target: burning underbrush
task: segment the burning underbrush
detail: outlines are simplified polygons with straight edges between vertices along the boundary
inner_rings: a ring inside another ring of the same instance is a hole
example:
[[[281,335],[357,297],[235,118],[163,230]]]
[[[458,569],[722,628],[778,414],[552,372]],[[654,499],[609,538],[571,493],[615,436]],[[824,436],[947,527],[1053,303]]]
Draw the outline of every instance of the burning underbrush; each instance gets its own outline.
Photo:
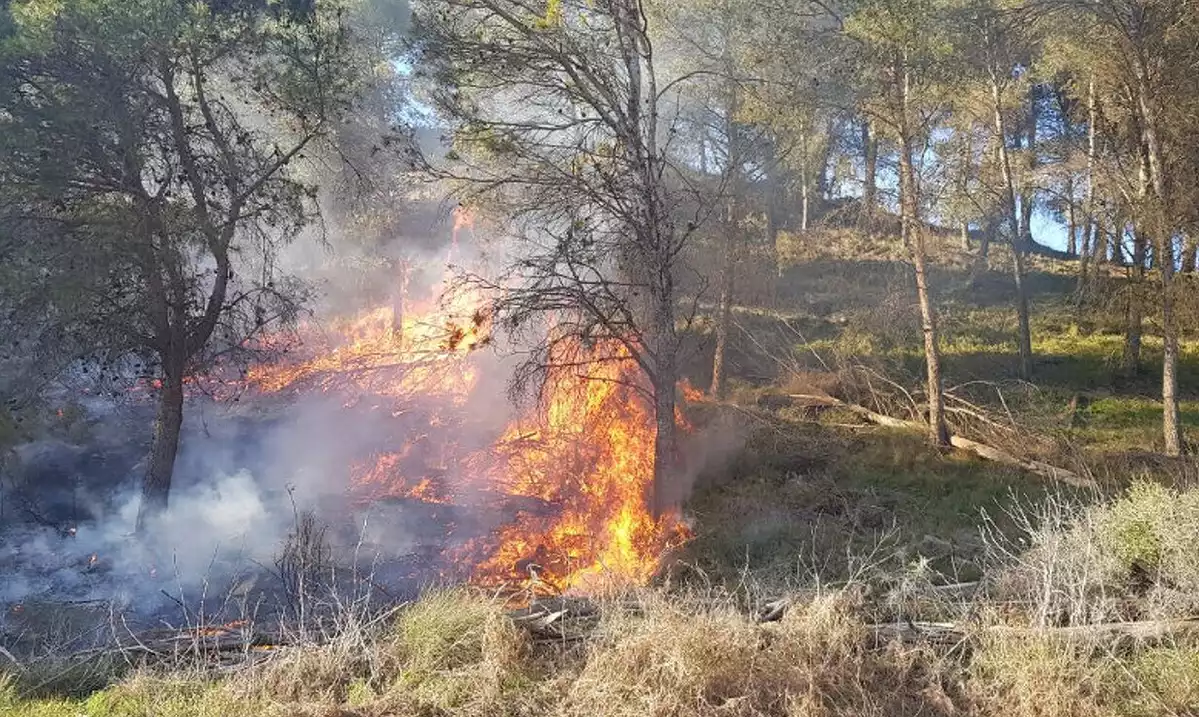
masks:
[[[412,308],[401,315],[393,305],[374,309],[319,334],[309,330],[303,343],[284,360],[250,367],[245,380],[249,393],[261,396],[322,394],[334,397],[348,411],[365,410],[403,427],[346,466],[346,497],[359,510],[389,504],[424,506],[428,514],[484,514],[485,520],[446,519],[440,564],[450,577],[466,577],[479,584],[532,587],[539,593],[643,584],[655,573],[661,555],[686,536],[676,514],[653,516],[650,506],[655,431],[653,417],[632,358],[621,344],[561,342],[551,359],[539,397],[526,411],[507,416],[504,425],[487,420],[496,408],[480,397],[496,389],[493,355],[477,350],[491,343],[489,320],[483,296],[446,293],[452,300]]]

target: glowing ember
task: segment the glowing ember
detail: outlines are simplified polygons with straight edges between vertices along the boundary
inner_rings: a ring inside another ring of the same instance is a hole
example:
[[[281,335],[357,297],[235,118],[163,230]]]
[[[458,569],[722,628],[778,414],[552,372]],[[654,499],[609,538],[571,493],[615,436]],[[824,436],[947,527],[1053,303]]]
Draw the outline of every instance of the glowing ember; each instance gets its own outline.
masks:
[[[224,637],[239,632],[249,625],[248,621],[244,620],[236,620],[222,625],[191,628],[188,633],[197,637]]]

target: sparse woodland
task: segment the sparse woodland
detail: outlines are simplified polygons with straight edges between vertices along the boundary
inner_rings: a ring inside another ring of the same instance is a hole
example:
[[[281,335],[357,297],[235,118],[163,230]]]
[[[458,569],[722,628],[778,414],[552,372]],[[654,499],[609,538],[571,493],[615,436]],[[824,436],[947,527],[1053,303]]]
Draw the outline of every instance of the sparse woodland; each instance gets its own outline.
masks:
[[[1014,715],[1018,717],[1199,714],[1199,29],[1196,0],[12,0],[0,3],[0,710],[18,717],[549,715],[641,716]],[[119,541],[144,551],[190,530],[200,454],[252,452],[220,444],[221,405],[255,426],[287,417],[302,390],[393,422],[370,458],[392,471],[418,464],[421,482],[355,502],[419,507],[425,523],[369,525],[329,496],[360,490],[359,478],[317,475],[368,440],[338,418],[285,444],[300,466],[275,485],[282,529],[272,553],[223,587],[212,572],[146,584],[180,619],[134,627],[137,599],[33,591],[25,566],[35,553],[46,575],[99,575],[115,557],[93,554],[79,566],[54,563],[86,519],[129,522]],[[546,417],[465,453],[477,415],[499,411],[543,409]],[[399,558],[359,560],[387,529],[425,571],[410,594],[387,582]],[[420,550],[478,523],[508,542],[489,554],[469,540],[433,561]],[[503,373],[494,399],[472,401],[465,385]],[[553,514],[568,516],[534,541],[512,531]],[[71,446],[72,467],[39,468],[49,446]],[[576,430],[581,445],[559,453],[554,431]],[[505,367],[451,371],[485,353]],[[495,482],[465,499],[466,477]],[[266,400],[262,377],[288,375]],[[455,414],[429,407],[449,393]],[[562,404],[570,388],[588,411]]]

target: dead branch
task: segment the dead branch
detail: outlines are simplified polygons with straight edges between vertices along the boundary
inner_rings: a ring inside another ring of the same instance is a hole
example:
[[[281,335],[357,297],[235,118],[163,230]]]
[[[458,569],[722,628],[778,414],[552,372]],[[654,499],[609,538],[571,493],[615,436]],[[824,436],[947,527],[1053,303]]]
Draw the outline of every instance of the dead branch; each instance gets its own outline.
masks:
[[[0,646],[0,656],[4,657],[11,662],[14,667],[19,670],[23,670],[24,669],[20,661],[10,652],[2,646]]]
[[[1074,472],[1038,461],[1018,457],[994,447],[955,435],[950,440],[955,448],[971,452],[982,458],[1007,465],[1018,467],[1026,471],[1080,488],[1095,489],[1099,486],[1091,479],[1080,475]],[[887,416],[830,396],[812,395],[790,395],[793,399],[810,401],[845,409],[872,423],[887,427],[917,431],[924,430],[924,426],[916,422]]]

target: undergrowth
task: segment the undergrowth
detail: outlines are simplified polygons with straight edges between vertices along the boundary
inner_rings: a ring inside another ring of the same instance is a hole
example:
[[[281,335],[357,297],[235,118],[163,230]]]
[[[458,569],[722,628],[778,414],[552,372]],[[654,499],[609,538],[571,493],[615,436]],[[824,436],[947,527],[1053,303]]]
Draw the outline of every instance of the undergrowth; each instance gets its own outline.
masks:
[[[1190,714],[1199,702],[1199,645],[1191,631],[1162,632],[1153,637],[1115,639],[1100,629],[1107,621],[1190,617],[1194,607],[1183,597],[1199,595],[1199,490],[1176,490],[1142,480],[1113,499],[1090,505],[1055,497],[1015,511],[1012,521],[1020,530],[989,546],[992,570],[971,599],[924,602],[925,615],[902,606],[888,619],[878,614],[878,598],[853,580],[843,587],[794,590],[780,621],[759,623],[743,596],[716,586],[651,588],[597,601],[600,619],[580,641],[537,641],[506,614],[509,606],[496,597],[465,589],[434,591],[372,628],[359,627],[320,643],[281,648],[268,660],[226,674],[201,668],[142,669],[86,696],[31,696],[21,673],[0,674],[0,714],[13,717],[201,717],[301,716],[381,717],[557,715],[561,717],[831,717],[845,715],[954,715],[1044,717]],[[949,641],[922,639],[919,627],[900,640],[909,619],[954,620],[958,637]],[[899,586],[915,596],[934,589],[927,575]]]

